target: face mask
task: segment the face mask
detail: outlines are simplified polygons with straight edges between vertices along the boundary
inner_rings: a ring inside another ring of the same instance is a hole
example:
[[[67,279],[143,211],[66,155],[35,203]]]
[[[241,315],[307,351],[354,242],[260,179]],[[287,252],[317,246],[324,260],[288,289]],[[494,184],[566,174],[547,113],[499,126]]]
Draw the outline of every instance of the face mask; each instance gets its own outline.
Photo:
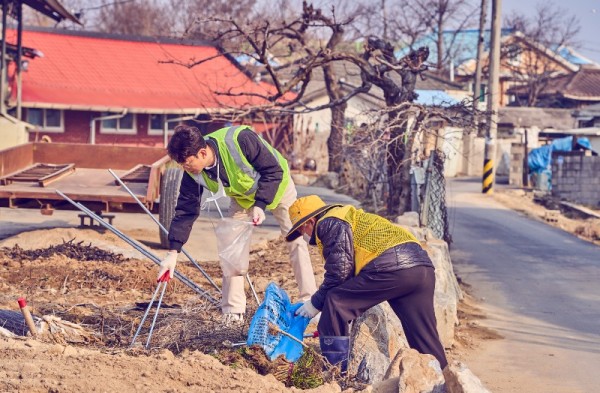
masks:
[[[303,235],[303,239],[305,240],[307,244],[311,244],[310,243],[311,236],[308,234],[304,233]]]

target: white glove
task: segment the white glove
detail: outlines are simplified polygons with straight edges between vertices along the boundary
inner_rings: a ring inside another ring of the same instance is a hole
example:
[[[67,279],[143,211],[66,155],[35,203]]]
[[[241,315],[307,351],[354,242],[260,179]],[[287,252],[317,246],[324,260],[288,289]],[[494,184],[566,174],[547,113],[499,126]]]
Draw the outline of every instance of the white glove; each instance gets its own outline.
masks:
[[[307,318],[314,318],[320,311],[314,307],[311,301],[307,299],[304,303],[295,313],[296,315],[300,315]]]
[[[177,260],[177,251],[169,251],[161,262],[160,264],[160,268],[157,279],[160,279],[167,270],[169,271],[170,278],[173,278]]]
[[[263,223],[266,217],[265,216],[265,212],[260,207],[254,206],[252,209],[253,218],[252,221],[255,226],[259,225]]]

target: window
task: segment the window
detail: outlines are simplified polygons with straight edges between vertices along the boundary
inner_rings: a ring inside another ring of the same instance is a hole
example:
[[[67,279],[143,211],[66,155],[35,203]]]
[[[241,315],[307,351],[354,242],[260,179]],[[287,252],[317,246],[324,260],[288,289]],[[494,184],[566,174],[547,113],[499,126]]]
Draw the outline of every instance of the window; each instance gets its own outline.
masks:
[[[63,111],[54,109],[27,108],[27,122],[37,126],[41,129],[45,131],[52,132],[64,132],[63,119]]]
[[[578,122],[578,128],[584,128],[593,127],[595,126],[593,117],[592,119],[580,120]]]
[[[487,87],[486,85],[482,83],[480,86],[479,98],[479,102],[486,102]]]
[[[149,118],[149,124],[150,122],[149,131],[149,135],[160,135],[164,133],[164,125],[165,121],[182,117],[181,115],[173,114],[163,115],[165,114],[152,114]],[[168,129],[170,134],[172,134],[174,129],[179,123],[178,121],[172,121],[168,123]]]
[[[135,123],[135,115],[130,113],[129,113],[124,116],[120,118],[106,119],[101,121],[101,128],[100,132],[107,134],[136,134]],[[109,112],[103,112],[101,116],[118,116],[118,114]]]

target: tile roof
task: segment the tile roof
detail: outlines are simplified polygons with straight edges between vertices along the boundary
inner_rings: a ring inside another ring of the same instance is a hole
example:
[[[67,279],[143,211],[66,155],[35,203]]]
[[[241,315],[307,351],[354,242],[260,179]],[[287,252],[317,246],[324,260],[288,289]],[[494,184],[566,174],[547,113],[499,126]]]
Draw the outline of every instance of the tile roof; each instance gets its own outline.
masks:
[[[207,43],[194,44],[177,40],[160,40],[140,37],[127,39],[112,35],[68,31],[35,29],[23,31],[23,44],[41,51],[45,56],[31,61],[27,72],[23,73],[23,91],[22,98],[24,107],[45,107],[116,111],[128,108],[132,112],[190,113],[197,109],[208,111],[231,107],[238,108],[265,102],[253,95],[217,96],[214,91],[261,94],[271,90],[273,86],[264,82],[256,83],[231,60],[221,55],[217,48]],[[187,63],[214,56],[215,58],[192,68],[160,63],[169,60],[177,60]],[[16,31],[8,30],[8,41],[16,41]]]
[[[600,67],[587,65],[582,65],[579,71],[566,75],[551,79],[541,93],[541,95],[560,95],[569,99],[585,101],[600,101]],[[518,94],[525,94],[527,87],[517,86],[509,89],[509,93]]]

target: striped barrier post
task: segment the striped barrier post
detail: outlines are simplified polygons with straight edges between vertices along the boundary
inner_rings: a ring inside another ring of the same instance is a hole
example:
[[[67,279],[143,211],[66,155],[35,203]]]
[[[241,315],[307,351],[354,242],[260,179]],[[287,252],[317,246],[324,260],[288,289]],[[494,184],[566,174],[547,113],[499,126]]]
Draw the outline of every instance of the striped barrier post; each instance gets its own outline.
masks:
[[[482,193],[487,194],[493,193],[494,175],[494,170],[493,159],[485,158],[484,160],[484,164],[482,182]]]

